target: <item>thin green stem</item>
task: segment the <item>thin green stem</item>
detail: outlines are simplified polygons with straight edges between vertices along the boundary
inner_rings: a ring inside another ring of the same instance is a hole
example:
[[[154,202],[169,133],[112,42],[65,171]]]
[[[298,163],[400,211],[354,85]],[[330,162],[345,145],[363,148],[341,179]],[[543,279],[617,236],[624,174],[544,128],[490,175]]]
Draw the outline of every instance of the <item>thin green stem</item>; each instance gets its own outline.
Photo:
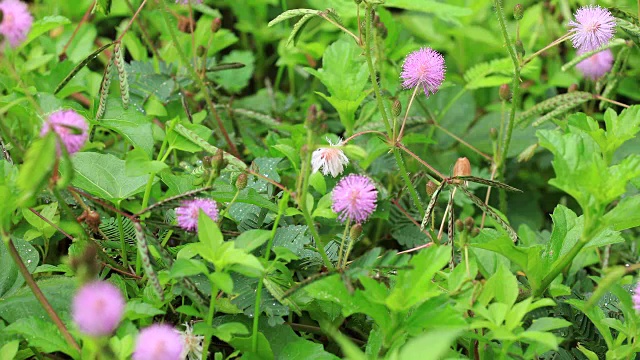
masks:
[[[120,212],[120,204],[118,203],[116,207],[118,211],[116,214],[119,234],[121,247],[121,254],[123,261],[124,267],[128,269],[128,259],[125,239],[123,225],[123,220],[122,216]]]
[[[164,11],[161,12],[166,24],[173,42],[180,58],[192,78],[197,84],[204,97],[209,110],[216,120],[218,127],[230,149],[230,151],[235,157],[240,158],[240,155],[235,145],[231,140],[213,103],[208,89],[202,79],[197,73],[192,66],[191,63],[184,53],[178,40],[175,29],[170,22],[167,12],[170,12],[165,1],[156,0],[156,4],[163,6]]]
[[[397,141],[401,141],[401,140],[403,136],[407,118],[412,106],[414,100],[417,93],[418,89],[420,89],[420,86],[416,86],[412,94],[406,110],[400,130],[397,139],[394,138],[394,142]],[[395,125],[393,130],[394,132],[393,136],[395,136]]]
[[[496,14],[500,25],[501,31],[507,47],[508,52],[512,60],[514,68],[514,73],[512,85],[512,92],[513,90],[511,111],[508,119],[505,125],[506,129],[506,132],[503,138],[501,139],[502,143],[497,163],[498,173],[502,174],[504,169],[504,165],[507,158],[515,121],[515,116],[518,106],[520,94],[520,65],[514,49],[508,32],[507,32],[504,15],[502,7],[501,0],[494,0],[494,4],[496,9]]]
[[[574,33],[570,32],[552,42],[546,46],[525,59],[522,63],[522,66],[526,65],[526,64],[532,60],[537,56],[548,49],[557,45],[568,39],[569,37],[573,35],[573,34]],[[502,13],[502,9],[498,10]],[[501,1],[499,0],[493,0],[496,1]]]
[[[252,351],[257,354],[258,344],[258,336],[259,314],[263,284],[263,279],[260,277],[256,291],[256,297],[254,305],[254,316],[252,328]]]
[[[382,117],[388,136],[392,138],[393,134],[387,113],[381,96],[381,92],[377,81],[377,77],[373,62],[373,56],[371,51],[371,47],[372,37],[371,39],[372,26],[371,19],[373,10],[371,5],[367,4],[365,18],[366,16],[365,39],[365,55],[376,100],[379,112]]]
[[[218,289],[214,282],[210,279],[211,285],[211,294],[208,314],[207,315],[206,324],[210,327],[212,327],[214,317],[215,309],[215,305],[217,297]],[[203,347],[203,352],[208,352],[209,345],[211,341],[211,335],[205,336]]]
[[[352,219],[348,218],[344,229],[341,244],[339,249],[338,258],[338,262],[337,267],[339,268],[343,267],[346,262],[346,259],[343,259],[343,257],[344,245],[348,235],[349,228],[351,223],[351,220]]]
[[[399,171],[401,176],[406,184],[411,197],[419,213],[420,217],[424,216],[425,210],[420,199],[418,194],[410,179],[403,160],[399,150],[396,146],[393,151],[396,161],[399,167]]]

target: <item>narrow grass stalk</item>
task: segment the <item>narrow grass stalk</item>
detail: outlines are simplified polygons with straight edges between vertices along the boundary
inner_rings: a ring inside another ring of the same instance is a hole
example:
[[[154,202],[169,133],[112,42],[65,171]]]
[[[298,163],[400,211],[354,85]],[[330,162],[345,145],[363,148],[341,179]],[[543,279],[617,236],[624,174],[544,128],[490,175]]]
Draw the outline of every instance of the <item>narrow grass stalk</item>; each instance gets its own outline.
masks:
[[[346,261],[346,257],[344,260],[343,257],[344,246],[348,235],[349,229],[351,222],[351,218],[348,218],[345,227],[342,238],[341,244],[339,249],[338,258],[338,262],[337,267],[339,268],[343,267]]]
[[[70,346],[80,352],[81,350],[78,344],[72,336],[39,287],[29,272],[21,258],[14,244],[9,235],[3,229],[1,232],[3,241],[12,258],[29,287],[38,301],[42,306],[54,323]]]
[[[202,79],[197,73],[192,66],[191,63],[182,50],[181,45],[177,37],[176,32],[169,20],[167,13],[169,10],[165,1],[156,0],[156,3],[163,8],[161,12],[168,29],[171,37],[182,63],[186,66],[189,73],[193,81],[195,81],[204,97],[207,105],[212,116],[216,119],[217,125],[225,140],[230,149],[230,151],[235,157],[240,158],[240,155],[235,145],[230,138],[214,105],[208,89]]]

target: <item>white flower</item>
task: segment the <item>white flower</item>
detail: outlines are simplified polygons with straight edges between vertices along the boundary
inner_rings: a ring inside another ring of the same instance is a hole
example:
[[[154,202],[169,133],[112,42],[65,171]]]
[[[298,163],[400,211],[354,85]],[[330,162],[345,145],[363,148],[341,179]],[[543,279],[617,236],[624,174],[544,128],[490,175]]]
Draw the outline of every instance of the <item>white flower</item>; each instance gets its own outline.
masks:
[[[185,328],[184,332],[179,332],[181,336],[183,343],[183,350],[181,354],[181,360],[203,360],[203,344],[204,336],[196,335],[193,334],[193,327],[189,324],[185,322]]]
[[[342,139],[336,144],[332,144],[330,140],[327,139],[330,146],[317,149],[313,153],[311,163],[313,172],[316,172],[321,169],[324,176],[330,174],[334,177],[336,177],[342,173],[345,166],[350,162],[340,147],[342,146]]]

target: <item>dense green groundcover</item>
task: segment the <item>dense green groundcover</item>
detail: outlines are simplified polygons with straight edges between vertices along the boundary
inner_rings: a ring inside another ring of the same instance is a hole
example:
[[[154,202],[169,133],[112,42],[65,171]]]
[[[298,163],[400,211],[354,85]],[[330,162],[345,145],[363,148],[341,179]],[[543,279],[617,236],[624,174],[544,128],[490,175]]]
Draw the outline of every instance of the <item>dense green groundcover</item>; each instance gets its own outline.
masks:
[[[23,37],[8,31],[23,21],[11,11],[17,0],[0,0],[2,47],[0,55],[0,235],[0,359],[405,359],[637,359],[640,352],[640,294],[634,295],[640,263],[640,104],[640,1],[603,0],[584,10],[609,14],[590,22],[577,10],[596,1],[579,0],[461,0],[185,0],[29,0],[33,23]],[[595,48],[576,50],[568,36],[584,36],[596,33]]]

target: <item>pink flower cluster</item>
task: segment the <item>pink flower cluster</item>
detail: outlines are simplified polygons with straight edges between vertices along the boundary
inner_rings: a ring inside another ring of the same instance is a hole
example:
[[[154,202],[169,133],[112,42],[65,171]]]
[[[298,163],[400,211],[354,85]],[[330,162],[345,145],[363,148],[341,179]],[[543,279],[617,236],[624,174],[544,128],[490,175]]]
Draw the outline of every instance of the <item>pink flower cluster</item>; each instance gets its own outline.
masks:
[[[615,33],[616,23],[615,19],[607,9],[590,5],[579,8],[575,14],[575,20],[570,21],[568,25],[573,33],[571,39],[574,47],[582,52],[586,52],[595,50],[608,43]]]
[[[194,199],[192,200],[184,201],[180,207],[175,210],[177,218],[178,225],[182,228],[188,231],[197,231],[198,227],[198,218],[200,210],[201,210],[214,221],[218,221],[218,211],[217,204],[215,201],[208,199]]]
[[[2,20],[0,23],[0,34],[4,36],[8,41],[11,47],[16,47],[22,43],[26,38],[32,26],[33,18],[28,9],[26,4],[18,0],[4,0],[0,2],[0,11],[2,14]]]
[[[340,180],[333,190],[332,199],[332,207],[333,211],[339,214],[338,219],[343,222],[348,219],[357,223],[361,223],[367,220],[376,208],[376,202],[378,193],[372,181],[366,176],[351,174]]]
[[[89,127],[86,119],[73,110],[60,110],[51,114],[45,122],[41,130],[40,135],[44,137],[47,134],[52,131],[56,134],[59,140],[58,145],[58,151],[60,151],[60,145],[64,146],[66,150],[70,155],[80,150],[84,145],[88,138],[88,129]]]
[[[401,77],[403,80],[403,87],[406,89],[412,89],[418,86],[422,87],[427,97],[437,92],[444,80],[446,70],[444,58],[440,53],[430,48],[423,48],[413,52],[408,55],[403,63]]]

